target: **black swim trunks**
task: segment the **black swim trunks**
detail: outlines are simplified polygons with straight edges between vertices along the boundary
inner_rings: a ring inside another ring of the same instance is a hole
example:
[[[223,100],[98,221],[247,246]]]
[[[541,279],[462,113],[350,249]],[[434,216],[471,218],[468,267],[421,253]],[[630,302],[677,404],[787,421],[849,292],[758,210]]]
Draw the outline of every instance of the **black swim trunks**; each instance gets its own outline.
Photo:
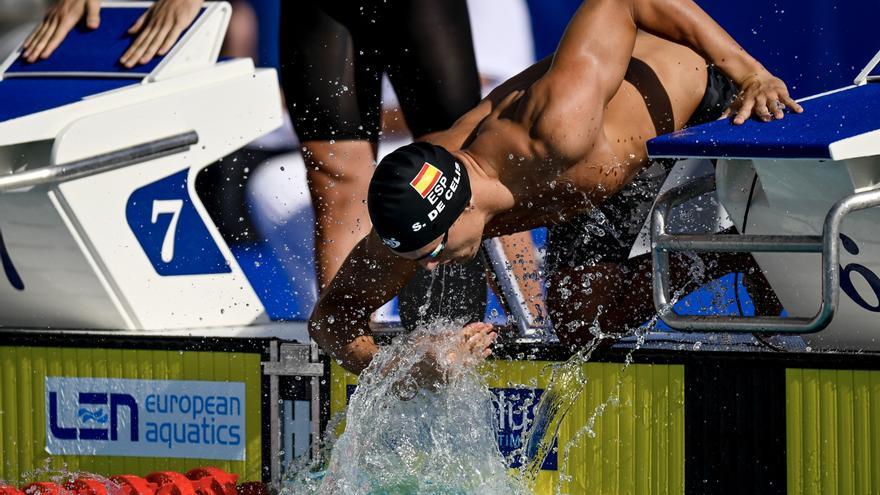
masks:
[[[566,223],[548,227],[547,268],[548,272],[567,266],[573,267],[594,264],[598,262],[622,262],[628,260],[630,252],[653,206],[655,200],[675,160],[655,160],[629,184],[616,194],[588,212],[575,217]],[[715,67],[710,65],[707,69],[708,77],[706,90],[700,103],[684,127],[689,127],[718,119],[722,113],[736,98],[738,89],[730,79]]]
[[[281,2],[280,45],[282,84],[295,129],[301,140],[341,140],[352,139],[377,141],[381,119],[381,83],[383,73],[387,73],[398,97],[407,124],[414,137],[449,128],[455,120],[480,102],[480,90],[466,0],[289,0]]]

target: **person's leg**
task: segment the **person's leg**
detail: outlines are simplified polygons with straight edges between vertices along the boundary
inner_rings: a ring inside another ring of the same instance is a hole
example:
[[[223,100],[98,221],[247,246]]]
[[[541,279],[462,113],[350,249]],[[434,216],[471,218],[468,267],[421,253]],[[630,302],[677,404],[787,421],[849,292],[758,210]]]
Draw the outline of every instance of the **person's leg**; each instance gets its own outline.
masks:
[[[357,140],[348,140],[339,142],[317,141],[306,141],[302,143],[303,156],[307,169],[308,183],[315,215],[315,245],[316,267],[320,291],[329,284],[354,246],[370,231],[371,226],[365,201],[374,157],[373,145],[369,141]]]
[[[238,58],[247,57],[256,60],[257,56],[258,29],[258,21],[255,10],[249,1],[243,0],[233,0],[232,14],[221,51],[221,56]]]
[[[477,70],[466,0],[391,0],[387,27],[381,35],[382,47],[387,56],[387,71],[398,98],[408,126],[416,140],[429,133],[447,129],[462,115],[473,108],[481,99],[479,74]]]
[[[620,333],[636,328],[657,315],[653,302],[652,260],[648,254],[621,262],[599,262],[582,266],[563,266],[548,276],[548,309],[560,341],[569,346],[581,346],[591,341],[596,331],[606,334]],[[692,257],[678,254],[670,255],[671,290],[687,293],[707,282],[731,273],[745,273],[743,281],[756,307],[756,314],[777,316],[782,309],[769,284],[750,254],[703,254],[698,261]]]
[[[629,254],[653,202],[663,176],[646,171],[635,179],[623,190],[584,213],[573,217],[563,223],[549,226],[546,259],[548,313],[561,341],[569,345],[587,345],[594,337],[593,333],[614,334],[625,332],[650,318],[653,307],[651,301],[649,271],[650,257],[641,257],[629,260]]]
[[[623,333],[650,319],[654,312],[651,296],[650,259],[646,258],[637,263],[602,262],[580,267],[565,267],[554,271],[548,276],[547,289],[547,307],[558,337],[563,344],[572,347],[583,346],[595,339],[598,334],[610,335]]]
[[[343,22],[346,14],[341,8],[326,10],[315,1],[303,1],[282,3],[281,33],[282,81],[286,99],[296,131],[300,138],[312,202],[316,213],[315,242],[317,276],[320,290],[328,285],[351,250],[371,230],[365,202],[367,189],[375,158],[375,143],[378,139],[379,95],[380,76],[374,68],[374,54],[357,52],[350,31]]]

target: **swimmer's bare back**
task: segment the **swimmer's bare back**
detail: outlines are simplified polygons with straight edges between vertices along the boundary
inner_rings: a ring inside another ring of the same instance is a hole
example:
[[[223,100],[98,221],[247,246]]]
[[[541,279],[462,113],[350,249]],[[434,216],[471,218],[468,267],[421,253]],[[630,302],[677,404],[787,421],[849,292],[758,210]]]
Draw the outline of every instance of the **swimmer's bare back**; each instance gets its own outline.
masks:
[[[485,238],[515,232],[561,220],[567,215],[581,212],[622,188],[646,164],[645,142],[662,129],[680,129],[697,106],[706,87],[705,63],[713,63],[744,90],[733,107],[736,123],[754,114],[763,120],[782,117],[781,104],[799,111],[783,84],[743,50],[731,37],[691,0],[588,0],[579,8],[568,27],[556,53],[503,84],[449,129],[427,139],[452,151],[461,150],[468,172],[498,178],[491,198],[474,197],[474,201],[491,201],[496,212],[484,229]],[[369,314],[395,295],[419,265],[393,254],[372,231],[351,253],[334,280],[322,294],[308,325],[312,338],[349,370],[360,373],[378,350],[369,330]],[[653,95],[650,109],[644,98],[652,87],[663,95]],[[656,115],[664,94],[668,102],[665,114]],[[632,70],[634,59],[643,70]]]

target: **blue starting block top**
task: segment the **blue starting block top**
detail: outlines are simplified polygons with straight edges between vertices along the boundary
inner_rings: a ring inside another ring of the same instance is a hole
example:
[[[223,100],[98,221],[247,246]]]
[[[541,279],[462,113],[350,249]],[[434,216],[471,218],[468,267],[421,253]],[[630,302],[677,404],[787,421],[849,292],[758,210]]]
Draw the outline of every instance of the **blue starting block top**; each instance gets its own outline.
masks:
[[[6,121],[80,101],[86,97],[130,85],[137,84],[128,79],[68,78],[13,78],[0,82],[0,122]]]
[[[28,63],[19,56],[4,70],[0,84],[0,122],[6,121],[77,102],[87,97],[137,83],[151,73],[163,60],[165,56],[156,56],[147,64],[127,69],[118,61],[135,39],[134,35],[128,34],[128,30],[147,9],[143,6],[130,7],[115,6],[101,9],[101,23],[97,29],[91,30],[80,23],[71,31],[48,59]]]
[[[134,40],[134,36],[126,32],[146,10],[144,7],[131,8],[110,8],[102,9],[100,26],[94,30],[89,29],[80,23],[71,31],[49,58],[29,63],[18,57],[6,71],[4,77],[54,73],[79,74],[96,74],[115,75],[119,77],[146,77],[164,58],[156,55],[149,63],[128,69],[120,64],[119,60]]]
[[[658,137],[647,142],[648,155],[654,158],[664,157],[679,158],[699,157],[706,158],[747,158],[832,160],[860,156],[880,155],[880,135],[866,140],[867,134],[880,130],[880,83],[870,83],[860,86],[848,88],[801,102],[805,112],[801,114],[787,113],[784,119],[767,123],[751,120],[740,126],[735,126],[727,120],[720,120]]]

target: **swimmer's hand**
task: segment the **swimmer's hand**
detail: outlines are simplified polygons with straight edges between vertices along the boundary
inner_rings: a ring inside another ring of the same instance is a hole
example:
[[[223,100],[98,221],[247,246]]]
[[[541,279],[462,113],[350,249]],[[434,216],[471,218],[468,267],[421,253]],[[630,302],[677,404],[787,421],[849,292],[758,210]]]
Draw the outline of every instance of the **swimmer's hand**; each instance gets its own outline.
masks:
[[[450,346],[444,348],[444,363],[447,368],[457,366],[473,366],[491,355],[491,345],[498,336],[490,323],[476,322],[465,326],[460,333],[455,334],[454,339]]]
[[[781,119],[785,116],[783,111],[786,107],[797,113],[801,113],[804,109],[791,98],[784,82],[763,69],[759,73],[754,73],[739,82],[740,92],[737,98],[722,114],[723,119],[733,115],[733,124],[738,125],[742,124],[753,115],[756,119],[766,122],[776,119]]]
[[[51,7],[42,21],[26,39],[23,45],[22,58],[29,63],[48,58],[60,44],[66,36],[80,20],[84,18],[86,26],[90,29],[98,29],[100,22],[100,0],[60,0]]]
[[[128,68],[148,63],[157,55],[163,56],[168,53],[181,34],[192,22],[199,12],[204,0],[158,0],[142,15],[128,31],[129,34],[137,34],[136,38],[132,44],[122,56],[119,62]]]
[[[419,388],[438,389],[448,382],[451,377],[450,373],[467,366],[474,366],[491,355],[491,345],[495,340],[497,335],[490,324],[480,322],[467,325],[462,330],[451,335],[452,341],[434,341],[427,344],[433,348],[425,353],[425,358],[413,367],[410,376],[394,385],[394,389],[399,398],[408,400],[415,396]]]

